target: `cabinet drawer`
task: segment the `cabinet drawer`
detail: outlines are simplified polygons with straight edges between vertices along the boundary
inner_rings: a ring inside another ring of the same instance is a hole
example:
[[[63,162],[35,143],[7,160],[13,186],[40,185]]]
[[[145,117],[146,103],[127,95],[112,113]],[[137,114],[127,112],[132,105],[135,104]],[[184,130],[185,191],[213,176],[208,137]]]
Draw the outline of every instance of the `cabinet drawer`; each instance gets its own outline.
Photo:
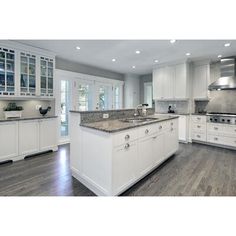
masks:
[[[200,133],[206,133],[206,124],[200,123],[193,123],[192,126],[193,132]]]
[[[151,135],[157,132],[158,131],[158,127],[157,124],[153,124],[155,125],[149,125],[140,127],[138,130],[138,137],[140,138]]]
[[[205,142],[206,140],[206,133],[203,133],[193,132],[192,137],[193,140],[196,140]]]
[[[128,130],[118,133],[114,135],[114,145],[117,146],[124,144],[124,143],[132,141],[137,139],[138,137],[138,129],[128,129]]]
[[[230,137],[221,136],[213,135],[207,135],[207,141],[213,143],[223,145],[229,146],[233,146],[236,147],[236,138]]]
[[[206,123],[206,116],[192,116],[192,121],[196,123]]]

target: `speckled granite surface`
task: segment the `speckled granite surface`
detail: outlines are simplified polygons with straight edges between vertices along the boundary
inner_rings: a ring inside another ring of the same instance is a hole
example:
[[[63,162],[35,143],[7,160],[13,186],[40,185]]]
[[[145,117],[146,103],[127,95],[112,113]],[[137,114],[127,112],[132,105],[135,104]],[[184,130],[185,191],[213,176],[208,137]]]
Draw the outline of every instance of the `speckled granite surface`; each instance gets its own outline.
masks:
[[[150,121],[139,123],[133,123],[123,122],[119,119],[109,120],[101,121],[86,123],[81,123],[80,126],[93,129],[110,133],[118,132],[124,130],[128,129],[142,126],[156,123],[164,121],[178,118],[178,116],[171,116],[165,115],[167,116],[161,115],[151,115],[146,117],[147,118],[157,118]]]
[[[75,113],[80,113],[81,119],[81,123],[88,123],[92,122],[103,121],[103,114],[109,114],[109,119],[106,120],[108,120],[121,119],[131,117],[133,117],[135,110],[133,109],[122,109],[118,110],[114,110],[96,111],[69,111]],[[154,109],[150,108],[148,108],[147,111],[147,115],[153,115],[154,113]]]
[[[44,116],[46,117],[41,116],[39,117],[26,117],[16,118],[4,119],[0,119],[0,122],[5,122],[16,121],[29,120],[42,119],[57,118],[57,116]]]

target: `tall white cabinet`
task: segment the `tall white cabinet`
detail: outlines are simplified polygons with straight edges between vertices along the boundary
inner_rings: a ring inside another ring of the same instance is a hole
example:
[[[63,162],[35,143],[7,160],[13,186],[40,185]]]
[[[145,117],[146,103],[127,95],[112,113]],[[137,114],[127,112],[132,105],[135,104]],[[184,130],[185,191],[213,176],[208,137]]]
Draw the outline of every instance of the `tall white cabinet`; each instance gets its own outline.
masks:
[[[156,100],[165,100],[172,99],[177,100],[188,99],[189,97],[189,67],[188,63],[183,63],[179,64],[160,67],[153,70],[153,99]]]

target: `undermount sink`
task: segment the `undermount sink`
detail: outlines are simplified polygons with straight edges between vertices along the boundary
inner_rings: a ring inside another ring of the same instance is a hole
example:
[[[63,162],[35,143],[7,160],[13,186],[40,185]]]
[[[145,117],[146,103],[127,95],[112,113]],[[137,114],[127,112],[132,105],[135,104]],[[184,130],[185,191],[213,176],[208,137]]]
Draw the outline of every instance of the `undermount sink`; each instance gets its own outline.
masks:
[[[131,118],[121,119],[120,121],[128,123],[142,123],[152,121],[160,119],[158,118],[147,118],[140,117],[136,118]]]

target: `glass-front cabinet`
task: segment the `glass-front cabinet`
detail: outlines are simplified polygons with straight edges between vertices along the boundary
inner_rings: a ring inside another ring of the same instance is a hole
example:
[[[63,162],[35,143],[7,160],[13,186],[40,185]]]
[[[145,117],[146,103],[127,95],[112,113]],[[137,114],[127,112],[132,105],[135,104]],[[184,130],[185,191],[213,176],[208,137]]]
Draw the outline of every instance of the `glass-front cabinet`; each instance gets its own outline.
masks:
[[[15,95],[15,52],[16,51],[1,47],[0,48],[0,97],[1,95],[6,96],[10,96]]]
[[[37,56],[24,53],[21,53],[20,58],[20,95],[23,96],[35,96],[36,94],[36,57]]]
[[[54,82],[53,84],[54,72],[54,60],[49,58],[44,57],[40,57],[40,92],[41,96],[47,96],[52,97],[53,95],[53,88]]]

